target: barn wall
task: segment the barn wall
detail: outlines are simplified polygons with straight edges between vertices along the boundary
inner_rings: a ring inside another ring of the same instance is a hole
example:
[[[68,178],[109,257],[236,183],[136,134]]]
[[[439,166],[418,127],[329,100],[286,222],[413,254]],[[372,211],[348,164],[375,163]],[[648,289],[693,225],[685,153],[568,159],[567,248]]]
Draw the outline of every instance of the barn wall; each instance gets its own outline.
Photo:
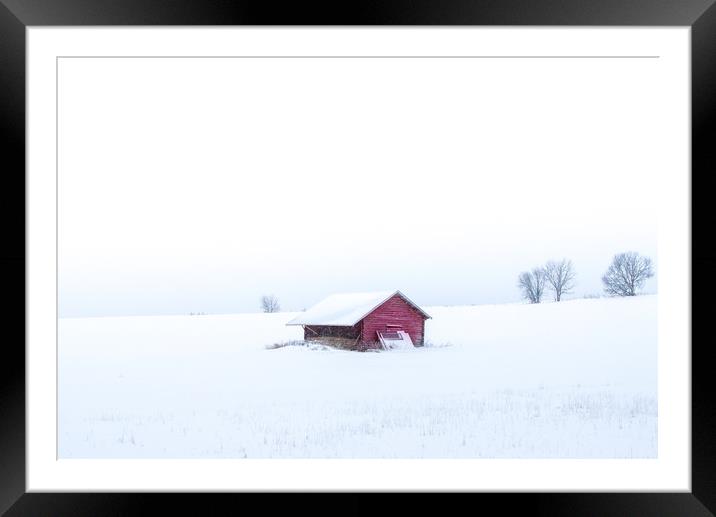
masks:
[[[332,326],[310,325],[306,325],[304,328],[304,332],[306,340],[314,339],[322,337],[330,337],[357,338],[360,334],[360,323],[353,326]]]
[[[309,341],[320,342],[334,347],[346,349],[353,349],[358,347],[361,330],[361,322],[353,326],[328,326],[312,325],[304,327],[304,340]]]
[[[380,347],[377,331],[385,331],[388,324],[397,324],[402,325],[402,329],[408,333],[416,346],[423,346],[424,342],[424,316],[397,294],[395,295],[380,306],[362,320],[363,326],[362,338],[361,341],[366,348],[375,348]]]

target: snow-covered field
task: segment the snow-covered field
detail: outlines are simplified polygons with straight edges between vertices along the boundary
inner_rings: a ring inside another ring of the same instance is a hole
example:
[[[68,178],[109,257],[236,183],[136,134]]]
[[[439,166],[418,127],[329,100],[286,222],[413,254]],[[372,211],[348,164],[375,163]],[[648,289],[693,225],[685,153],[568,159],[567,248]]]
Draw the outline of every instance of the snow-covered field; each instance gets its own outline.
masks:
[[[239,458],[335,457],[352,458],[465,458],[488,457],[593,458],[656,457],[657,446],[656,358],[657,354],[657,296],[622,299],[585,299],[535,305],[519,304],[424,308],[434,318],[426,322],[426,337],[432,346],[406,351],[360,353],[301,346],[267,349],[266,345],[302,338],[302,328],[284,326],[297,313],[64,319],[59,320],[59,455],[63,458],[165,458],[216,457]]]

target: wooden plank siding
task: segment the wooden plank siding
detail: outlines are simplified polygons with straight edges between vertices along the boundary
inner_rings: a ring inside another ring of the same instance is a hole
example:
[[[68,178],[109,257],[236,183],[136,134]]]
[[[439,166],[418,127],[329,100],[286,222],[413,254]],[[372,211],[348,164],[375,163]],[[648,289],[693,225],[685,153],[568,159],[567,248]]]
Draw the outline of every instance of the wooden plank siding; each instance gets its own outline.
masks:
[[[304,340],[309,341],[319,341],[340,348],[352,349],[358,347],[361,334],[361,321],[353,326],[338,326],[304,325]]]
[[[362,327],[360,342],[363,348],[380,348],[380,344],[377,332],[388,330],[388,325],[396,325],[409,334],[415,346],[424,346],[424,328],[425,318],[420,312],[397,294],[387,300],[363,319],[361,323]]]
[[[359,337],[361,333],[361,322],[353,326],[335,326],[313,325],[304,325],[304,336],[305,340],[314,340],[320,337],[338,337],[351,339],[355,339]]]

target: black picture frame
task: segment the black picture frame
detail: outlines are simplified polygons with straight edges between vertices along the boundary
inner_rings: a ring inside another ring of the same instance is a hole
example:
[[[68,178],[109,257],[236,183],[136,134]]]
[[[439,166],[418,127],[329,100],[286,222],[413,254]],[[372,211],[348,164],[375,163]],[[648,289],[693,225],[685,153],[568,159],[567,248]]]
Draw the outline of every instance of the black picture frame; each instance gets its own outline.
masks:
[[[0,511],[10,515],[116,515],[148,513],[149,505],[162,504],[162,513],[205,514],[216,498],[233,506],[237,497],[246,505],[258,494],[213,494],[210,504],[206,495],[170,494],[128,494],[26,493],[25,430],[25,31],[27,26],[105,25],[453,25],[690,26],[692,31],[692,236],[692,297],[692,491],[688,493],[605,493],[453,494],[457,497],[471,497],[469,505],[491,503],[500,505],[501,510],[554,515],[712,515],[716,510],[716,407],[709,394],[716,391],[713,339],[706,333],[715,310],[716,256],[713,234],[715,216],[709,199],[715,191],[716,149],[716,7],[713,0],[509,0],[486,2],[471,0],[385,0],[381,2],[286,3],[215,0],[0,0],[0,126],[2,130],[2,182],[0,206],[3,242],[0,258],[6,307],[2,312],[3,328],[9,336],[3,342],[0,364]],[[290,498],[292,510],[365,512],[374,508],[374,494],[350,494],[347,501],[333,502],[304,495]],[[425,494],[412,494],[408,501],[424,509]]]

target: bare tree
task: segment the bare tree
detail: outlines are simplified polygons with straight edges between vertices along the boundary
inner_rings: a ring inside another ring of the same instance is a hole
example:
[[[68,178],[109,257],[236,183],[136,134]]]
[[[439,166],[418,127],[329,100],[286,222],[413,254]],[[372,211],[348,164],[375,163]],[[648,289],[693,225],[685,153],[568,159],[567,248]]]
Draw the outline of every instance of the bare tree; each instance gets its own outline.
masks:
[[[564,294],[569,294],[574,287],[574,280],[576,275],[571,261],[563,258],[560,262],[550,261],[544,266],[544,272],[547,284],[554,293],[555,299],[558,303]]]
[[[636,291],[642,287],[643,283],[654,275],[652,263],[650,258],[642,256],[635,252],[628,252],[615,255],[606,273],[602,278],[605,292],[610,295],[615,296],[632,296],[636,295]]]
[[[268,313],[280,312],[280,307],[278,299],[273,295],[264,295],[261,299],[261,304],[263,312]]]
[[[522,297],[532,303],[540,303],[544,292],[546,278],[542,268],[535,268],[530,272],[522,272],[518,278],[518,286],[522,293]]]

